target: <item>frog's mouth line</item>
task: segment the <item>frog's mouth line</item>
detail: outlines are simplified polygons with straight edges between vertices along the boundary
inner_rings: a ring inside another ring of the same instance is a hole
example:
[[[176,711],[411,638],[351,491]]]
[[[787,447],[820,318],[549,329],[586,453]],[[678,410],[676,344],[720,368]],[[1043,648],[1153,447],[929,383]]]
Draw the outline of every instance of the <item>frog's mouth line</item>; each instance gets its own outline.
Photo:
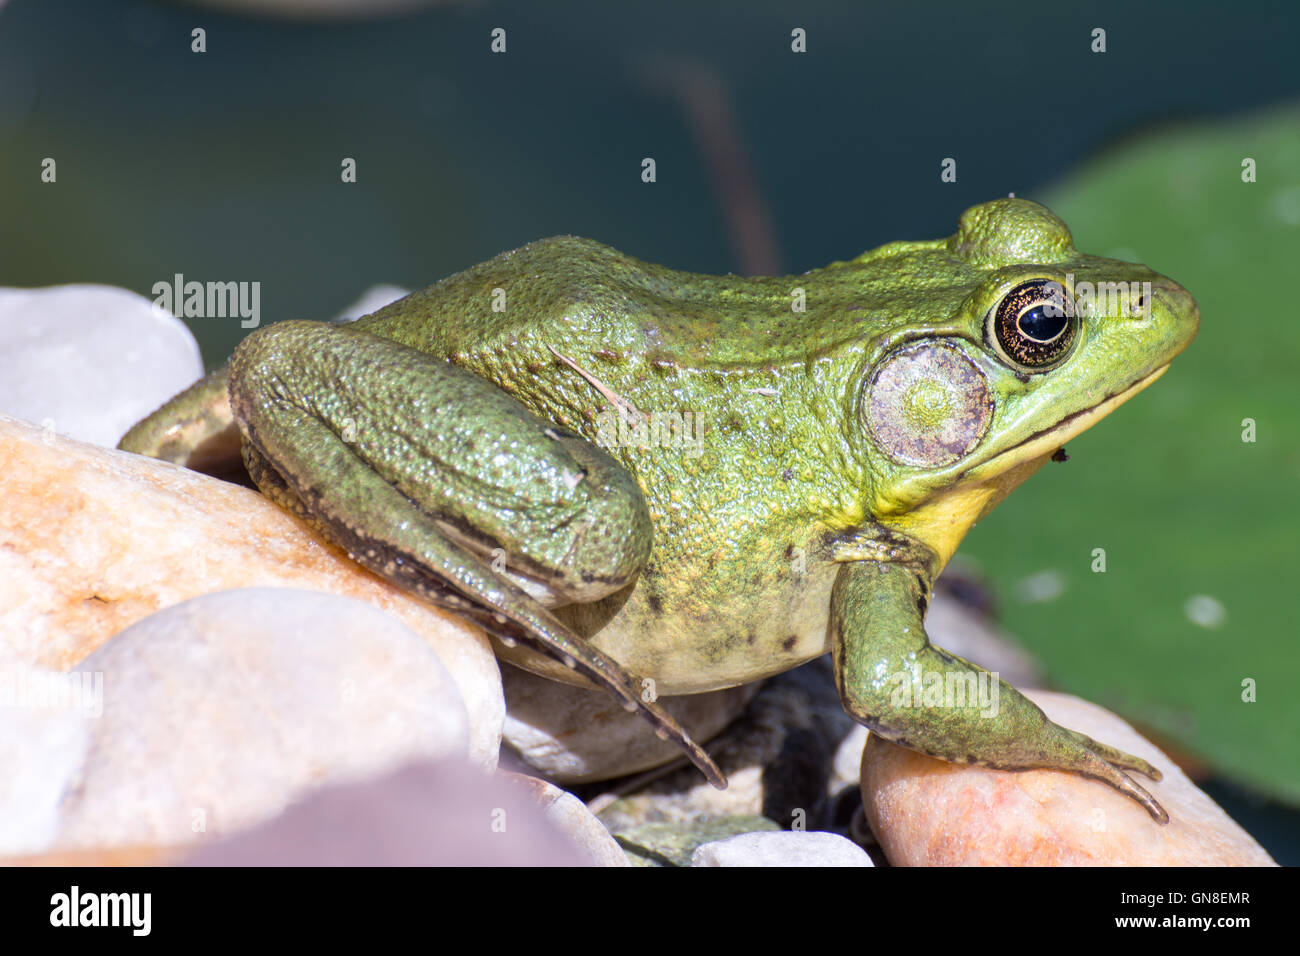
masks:
[[[1049,428],[1038,432],[980,464],[974,466],[963,473],[962,480],[981,480],[995,477],[1012,464],[1003,459],[1014,458],[1016,462],[1023,462],[1050,455],[1072,438],[1085,430],[1152,383],[1168,370],[1170,363],[1167,363],[1125,389],[1107,397],[1093,406],[1074,413]]]

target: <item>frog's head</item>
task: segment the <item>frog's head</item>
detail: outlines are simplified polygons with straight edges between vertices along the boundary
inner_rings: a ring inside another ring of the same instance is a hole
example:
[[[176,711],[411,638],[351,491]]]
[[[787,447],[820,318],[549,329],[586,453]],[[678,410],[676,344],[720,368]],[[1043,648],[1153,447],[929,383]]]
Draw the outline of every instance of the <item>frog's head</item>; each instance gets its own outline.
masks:
[[[872,513],[882,522],[927,543],[945,563],[968,528],[1075,436],[1155,380],[1196,335],[1199,312],[1184,288],[1143,266],[1077,253],[1067,226],[1044,206],[1021,199],[1003,199],[972,207],[962,215],[956,235],[939,242],[896,244],[866,255],[893,258],[911,274],[945,277],[928,294],[929,307],[876,342],[857,393],[856,419],[864,424],[873,478]]]

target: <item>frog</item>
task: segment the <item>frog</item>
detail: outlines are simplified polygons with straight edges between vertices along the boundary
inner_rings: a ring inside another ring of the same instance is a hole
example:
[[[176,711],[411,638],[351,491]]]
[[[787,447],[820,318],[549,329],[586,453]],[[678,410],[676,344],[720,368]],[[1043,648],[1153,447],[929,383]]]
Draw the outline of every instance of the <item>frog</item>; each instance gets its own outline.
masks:
[[[842,707],[875,736],[943,761],[1011,772],[1045,768],[1092,778],[1137,802],[1162,825],[1169,814],[1131,774],[1162,779],[1156,766],[1056,723],[1004,680],[930,642],[924,625],[935,582],[969,529],[1078,435],[1159,378],[1197,333],[1198,305],[1182,286],[1142,265],[1080,253],[1066,224],[1042,204],[1012,196],[971,206],[947,239],[894,241],[797,276],[698,275],[644,262],[591,239],[556,235],[498,255],[348,323],[282,320],[248,334],[228,362],[130,429],[118,447],[219,475],[241,472],[263,493],[372,573],[484,629],[498,658],[545,678],[608,692],[683,752],[716,787],[727,781],[711,756],[663,707],[659,699],[754,683],[829,653]],[[920,693],[935,678],[959,685],[985,680],[996,692],[997,707]]]

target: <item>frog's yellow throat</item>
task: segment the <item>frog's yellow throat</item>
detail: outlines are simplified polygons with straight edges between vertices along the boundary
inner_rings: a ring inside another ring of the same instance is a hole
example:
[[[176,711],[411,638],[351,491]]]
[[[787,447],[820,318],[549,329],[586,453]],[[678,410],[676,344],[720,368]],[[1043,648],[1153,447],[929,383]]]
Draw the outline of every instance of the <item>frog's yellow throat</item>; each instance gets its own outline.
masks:
[[[1065,442],[1087,429],[1161,376],[1169,368],[1167,363],[1123,391],[1068,417],[1051,429],[1040,433],[973,468],[970,475],[912,510],[885,522],[888,526],[923,542],[939,556],[939,569],[945,566],[970,528],[987,514],[1013,490],[1046,463]]]

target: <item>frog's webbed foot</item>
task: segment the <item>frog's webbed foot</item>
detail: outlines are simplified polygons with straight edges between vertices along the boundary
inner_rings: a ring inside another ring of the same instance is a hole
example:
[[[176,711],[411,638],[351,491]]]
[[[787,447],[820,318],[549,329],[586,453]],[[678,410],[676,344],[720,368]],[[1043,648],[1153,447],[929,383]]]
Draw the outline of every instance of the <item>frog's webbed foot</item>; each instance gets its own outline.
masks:
[[[261,491],[344,547],[355,561],[390,581],[479,624],[505,644],[520,643],[566,665],[647,719],[661,738],[676,742],[713,785],[724,789],[727,781],[712,759],[661,705],[644,697],[640,683],[614,660],[558,620],[542,602],[589,601],[634,579],[650,550],[649,514],[632,474],[594,445],[541,419],[493,384],[430,355],[360,330],[286,321],[248,337],[231,360],[230,404],[244,435],[244,459]]]
[[[833,591],[830,628],[837,682],[845,709],[882,738],[943,760],[1007,770],[1056,769],[1100,780],[1139,803],[1159,824],[1168,823],[1168,814],[1148,791],[1126,776],[1125,770],[1137,771],[1159,782],[1162,774],[1146,761],[1055,724],[1032,701],[981,668],[928,642],[922,618],[928,595],[914,570],[896,564],[862,561],[842,566]],[[951,700],[942,692],[930,695],[930,688],[974,688]]]
[[[1066,769],[1101,780],[1140,803],[1157,822],[1164,824],[1169,822],[1168,814],[1149,792],[1121,771],[1128,770],[1140,773],[1157,782],[1163,779],[1162,773],[1145,760],[1094,740],[1086,735],[1051,723],[1051,727],[1067,736],[1075,746],[1062,748],[1063,754],[1070,754],[1070,762],[1055,763],[1050,766]]]
[[[1108,763],[1125,770],[1130,770],[1140,773],[1157,782],[1163,779],[1163,774],[1146,760],[1101,743],[1081,733],[1066,729],[1066,733],[1070,735],[1073,739]]]
[[[1168,824],[1168,813],[1149,792],[1122,771],[1127,770],[1137,771],[1156,781],[1162,780],[1162,774],[1146,761],[1052,722],[1032,703],[1011,689],[1018,700],[1009,703],[1012,713],[1030,706],[1042,717],[1035,734],[1018,747],[1009,747],[991,759],[976,761],[984,765],[1006,770],[1053,769],[1071,772],[1104,782],[1139,803],[1157,823]]]

